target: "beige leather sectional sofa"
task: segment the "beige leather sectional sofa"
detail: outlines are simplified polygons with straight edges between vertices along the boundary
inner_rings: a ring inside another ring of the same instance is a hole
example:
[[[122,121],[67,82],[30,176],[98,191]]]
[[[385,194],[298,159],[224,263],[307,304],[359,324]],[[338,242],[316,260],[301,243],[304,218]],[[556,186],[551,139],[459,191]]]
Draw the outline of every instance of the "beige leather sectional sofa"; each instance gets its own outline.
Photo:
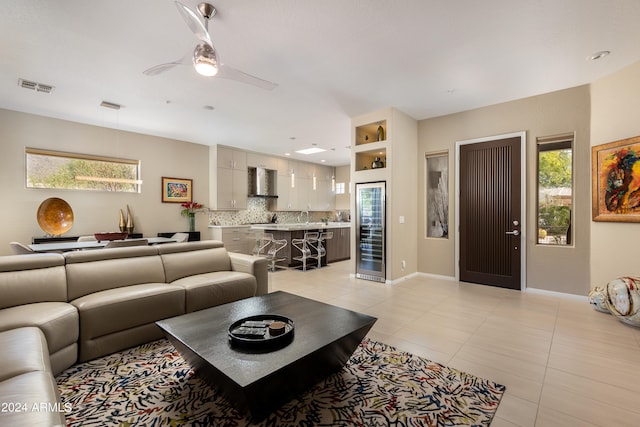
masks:
[[[0,410],[0,425],[49,425],[64,424],[64,407],[60,405],[54,376],[72,365],[161,338],[163,334],[154,323],[159,320],[268,292],[267,263],[265,259],[227,252],[219,240],[69,252],[64,254],[19,255],[0,257],[0,404],[26,404],[19,410]],[[36,411],[33,404],[43,404],[57,410]]]

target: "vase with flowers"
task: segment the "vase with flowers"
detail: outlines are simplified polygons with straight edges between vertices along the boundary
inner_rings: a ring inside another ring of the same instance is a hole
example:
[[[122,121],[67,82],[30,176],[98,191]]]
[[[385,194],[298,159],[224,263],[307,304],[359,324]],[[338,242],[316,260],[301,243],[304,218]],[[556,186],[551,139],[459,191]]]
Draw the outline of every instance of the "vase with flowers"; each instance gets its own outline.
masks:
[[[189,221],[189,231],[191,232],[195,231],[195,216],[196,212],[204,212],[205,208],[202,204],[195,202],[186,202],[181,204],[182,208],[181,215],[188,217]]]

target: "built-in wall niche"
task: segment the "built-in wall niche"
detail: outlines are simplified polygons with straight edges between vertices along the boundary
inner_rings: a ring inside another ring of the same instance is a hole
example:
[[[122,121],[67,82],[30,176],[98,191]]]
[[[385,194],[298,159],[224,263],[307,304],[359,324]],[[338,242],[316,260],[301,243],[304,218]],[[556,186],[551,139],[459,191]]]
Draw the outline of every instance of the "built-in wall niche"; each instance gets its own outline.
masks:
[[[388,137],[387,132],[387,122],[388,121],[384,120],[379,121],[356,127],[355,130],[355,144],[360,145],[378,142],[382,141],[386,141]]]
[[[359,171],[385,168],[387,164],[387,151],[385,147],[381,149],[367,151],[357,152],[355,156],[355,170]]]

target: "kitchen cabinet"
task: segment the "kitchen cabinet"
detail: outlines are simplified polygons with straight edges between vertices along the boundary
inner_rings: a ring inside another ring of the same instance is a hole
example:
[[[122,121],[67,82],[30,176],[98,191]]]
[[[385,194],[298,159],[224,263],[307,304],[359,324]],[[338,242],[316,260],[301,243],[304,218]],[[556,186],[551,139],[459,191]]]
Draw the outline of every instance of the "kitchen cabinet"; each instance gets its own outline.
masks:
[[[278,197],[275,202],[277,211],[331,211],[335,209],[335,169],[328,166],[244,151],[220,145],[210,149],[210,164],[216,165],[216,172],[211,174],[210,191],[210,208],[214,210],[236,210],[247,209],[249,185],[248,168],[261,168],[277,171],[276,187]]]
[[[332,184],[334,169],[330,167],[303,162],[289,161],[279,163],[278,176],[278,210],[289,211],[332,211],[335,207],[335,199]],[[294,186],[292,188],[292,174]]]
[[[291,189],[290,176],[288,175],[282,175],[278,174],[277,179],[277,210],[281,211],[285,211],[292,210],[290,200],[290,193]]]
[[[309,202],[310,210],[319,211],[331,211],[335,209],[335,190],[333,187],[334,173],[332,167],[326,167],[320,166],[315,168],[311,180],[310,198]]]
[[[211,148],[210,153],[211,164],[217,165],[216,170],[211,172],[210,193],[210,208],[216,210],[238,210],[247,208],[248,180],[247,157],[247,153],[243,151],[221,146]]]
[[[333,238],[326,240],[325,245],[327,253],[327,263],[350,259],[350,227],[342,227],[340,228],[333,228],[329,230],[333,232]]]
[[[212,239],[222,241],[226,250],[229,252],[241,253],[251,255],[255,246],[256,236],[256,231],[251,229],[248,225],[246,226],[212,226],[210,227]]]
[[[339,226],[331,225],[326,226],[314,224],[290,224],[256,225],[251,228],[257,232],[261,231],[272,234],[274,239],[284,239],[289,243],[277,254],[286,259],[279,264],[290,267],[300,265],[300,262],[293,259],[295,257],[300,256],[300,251],[291,244],[291,239],[302,239],[306,232],[333,232],[333,238],[325,240],[326,256],[323,260],[323,265],[337,261],[345,260],[350,258],[350,224],[341,222]]]
[[[219,168],[217,172],[217,209],[247,209],[248,180],[247,170],[240,170]]]
[[[247,154],[247,166],[249,167],[262,168],[272,170],[278,170],[278,158],[257,153],[249,152]]]
[[[308,176],[307,168],[305,163],[284,159],[278,163],[277,188],[278,194],[277,209],[281,211],[301,211],[310,209],[309,201],[311,182]]]
[[[221,146],[217,146],[217,164],[218,168],[234,169],[241,170],[247,170],[247,153],[244,151]]]

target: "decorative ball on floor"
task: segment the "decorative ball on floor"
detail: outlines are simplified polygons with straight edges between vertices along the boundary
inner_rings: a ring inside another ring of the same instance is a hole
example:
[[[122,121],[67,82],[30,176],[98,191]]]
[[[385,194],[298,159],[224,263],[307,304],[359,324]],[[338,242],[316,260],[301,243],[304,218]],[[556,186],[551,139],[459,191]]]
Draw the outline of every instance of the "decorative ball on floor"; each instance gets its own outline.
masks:
[[[640,277],[630,277],[626,276],[617,278],[611,281],[604,287],[598,286],[591,290],[589,294],[589,302],[596,310],[613,314],[621,321],[630,325],[640,327]]]

